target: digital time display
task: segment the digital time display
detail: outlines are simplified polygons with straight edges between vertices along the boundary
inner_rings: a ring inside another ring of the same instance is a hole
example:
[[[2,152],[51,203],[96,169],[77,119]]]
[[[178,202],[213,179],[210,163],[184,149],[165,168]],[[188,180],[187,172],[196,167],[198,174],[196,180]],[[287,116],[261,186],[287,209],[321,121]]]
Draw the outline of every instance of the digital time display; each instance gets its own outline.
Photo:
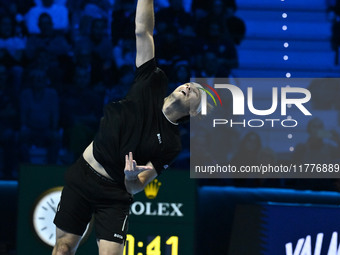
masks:
[[[137,251],[137,255],[162,255],[160,254],[169,255],[178,255],[178,251],[179,237],[177,236],[173,236],[167,237],[163,239],[160,235],[154,236],[148,236],[147,238],[149,241],[145,245],[145,243],[141,241],[137,241],[135,237],[132,235],[128,234],[127,237],[123,255],[136,255],[135,250]],[[143,249],[144,252],[138,252]],[[164,249],[164,252],[161,251]]]

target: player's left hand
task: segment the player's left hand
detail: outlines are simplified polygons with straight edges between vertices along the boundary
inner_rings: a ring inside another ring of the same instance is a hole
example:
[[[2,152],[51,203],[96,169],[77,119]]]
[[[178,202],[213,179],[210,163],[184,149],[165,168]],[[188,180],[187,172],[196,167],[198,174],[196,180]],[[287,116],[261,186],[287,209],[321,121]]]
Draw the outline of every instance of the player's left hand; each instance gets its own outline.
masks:
[[[136,180],[139,173],[149,170],[150,170],[154,169],[150,166],[138,166],[135,160],[133,160],[133,155],[131,151],[128,156],[127,154],[125,157],[125,161],[126,161],[124,172],[125,176],[125,178],[130,181]]]

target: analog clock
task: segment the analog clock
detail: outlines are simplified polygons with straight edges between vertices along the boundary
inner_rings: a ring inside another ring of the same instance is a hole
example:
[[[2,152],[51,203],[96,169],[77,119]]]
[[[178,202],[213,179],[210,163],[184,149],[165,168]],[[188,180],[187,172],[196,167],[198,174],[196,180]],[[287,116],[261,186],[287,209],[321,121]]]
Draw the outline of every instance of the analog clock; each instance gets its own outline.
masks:
[[[34,206],[33,210],[33,214],[32,218],[33,228],[39,239],[49,246],[54,246],[56,239],[56,227],[53,222],[57,209],[60,200],[61,194],[63,187],[56,187],[47,190],[41,194]],[[85,232],[82,238],[85,240],[89,233],[91,228],[90,227],[91,223],[89,223]]]

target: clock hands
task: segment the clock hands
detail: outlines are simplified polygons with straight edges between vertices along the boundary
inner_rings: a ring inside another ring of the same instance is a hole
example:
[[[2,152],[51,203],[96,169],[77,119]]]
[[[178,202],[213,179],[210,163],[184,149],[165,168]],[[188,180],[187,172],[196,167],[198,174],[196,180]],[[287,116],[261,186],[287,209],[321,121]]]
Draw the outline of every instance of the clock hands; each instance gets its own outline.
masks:
[[[47,203],[51,209],[52,209],[54,213],[56,213],[56,209],[48,202]]]

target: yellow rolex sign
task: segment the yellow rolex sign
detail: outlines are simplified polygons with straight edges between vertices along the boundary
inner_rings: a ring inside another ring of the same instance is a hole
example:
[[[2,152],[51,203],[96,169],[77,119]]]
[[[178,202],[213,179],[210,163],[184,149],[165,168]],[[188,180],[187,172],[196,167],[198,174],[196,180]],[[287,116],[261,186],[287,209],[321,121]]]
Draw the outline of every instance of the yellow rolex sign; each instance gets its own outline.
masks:
[[[156,179],[155,179],[147,185],[144,190],[145,194],[148,199],[152,199],[156,198],[157,195],[160,187],[161,186],[161,182],[160,182]]]
[[[146,187],[144,191],[147,199],[146,201],[135,201],[131,206],[131,214],[139,216],[139,215],[152,216],[166,216],[183,217],[184,215],[182,211],[183,202],[178,202],[178,199],[169,197],[164,200],[158,200],[160,199],[155,200],[157,196],[160,189],[161,183],[156,179],[149,183]],[[170,183],[168,186],[169,187],[173,186]]]
[[[189,171],[170,170],[170,169],[151,182],[145,187],[144,191],[136,195],[130,210],[130,223],[124,255],[134,255],[138,254],[149,255],[176,255],[181,254],[194,255],[194,230],[196,207],[196,188],[195,181],[189,177]]]

